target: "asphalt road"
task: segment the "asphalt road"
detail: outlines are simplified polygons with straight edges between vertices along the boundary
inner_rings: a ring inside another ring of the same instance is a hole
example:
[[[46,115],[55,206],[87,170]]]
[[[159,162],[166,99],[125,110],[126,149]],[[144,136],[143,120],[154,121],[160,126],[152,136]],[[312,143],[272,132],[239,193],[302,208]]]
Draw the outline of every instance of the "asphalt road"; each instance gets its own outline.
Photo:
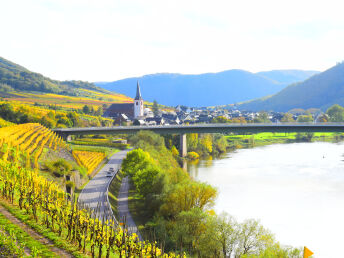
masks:
[[[126,155],[129,150],[124,150],[116,153],[110,158],[108,163],[94,176],[84,188],[80,194],[78,201],[97,211],[97,215],[101,220],[103,217],[108,218],[112,217],[112,212],[107,201],[107,189],[108,185],[112,179],[112,177],[107,177],[107,173],[112,166],[114,169],[113,176],[120,167],[122,161],[126,156]]]

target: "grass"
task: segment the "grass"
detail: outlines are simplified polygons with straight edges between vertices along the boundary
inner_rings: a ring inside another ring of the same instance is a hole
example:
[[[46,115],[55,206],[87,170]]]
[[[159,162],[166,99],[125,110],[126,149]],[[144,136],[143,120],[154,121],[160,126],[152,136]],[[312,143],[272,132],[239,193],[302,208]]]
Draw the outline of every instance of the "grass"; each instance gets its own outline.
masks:
[[[48,229],[43,225],[40,224],[35,221],[32,215],[28,214],[24,211],[2,199],[0,199],[0,204],[6,208],[9,212],[21,221],[32,228],[33,229],[38,233],[50,240],[54,243],[54,245],[62,249],[63,249],[72,254],[76,257],[88,257],[88,256],[79,251],[77,247],[73,244],[68,241],[64,238],[64,234],[60,237],[57,233],[53,232],[49,229]]]
[[[32,253],[33,249],[40,257],[56,257],[55,253],[49,250],[49,248],[40,242],[36,240],[32,237],[19,226],[15,224],[14,224],[2,214],[0,212],[0,225],[5,229],[7,233],[11,234],[12,233],[14,234],[18,242],[18,243],[26,245],[24,246],[28,248],[29,248]]]
[[[123,172],[120,170],[116,175],[116,176],[111,183],[109,187],[109,193],[108,191],[109,200],[111,207],[117,220],[119,220],[118,207],[118,199],[117,199],[119,192],[123,176]]]
[[[130,187],[129,191],[128,202],[129,210],[134,221],[138,228],[144,225],[148,222],[148,218],[147,217],[144,213],[145,207],[144,199],[141,195],[140,196],[136,190],[134,185],[130,182]]]
[[[303,141],[298,139],[298,133],[271,133],[266,132],[262,133],[248,135],[233,135],[225,136],[231,148],[248,148],[267,145],[279,143],[290,143],[294,142]],[[343,138],[344,134],[338,133],[314,133],[312,139],[309,141],[329,141],[327,142],[337,141]]]

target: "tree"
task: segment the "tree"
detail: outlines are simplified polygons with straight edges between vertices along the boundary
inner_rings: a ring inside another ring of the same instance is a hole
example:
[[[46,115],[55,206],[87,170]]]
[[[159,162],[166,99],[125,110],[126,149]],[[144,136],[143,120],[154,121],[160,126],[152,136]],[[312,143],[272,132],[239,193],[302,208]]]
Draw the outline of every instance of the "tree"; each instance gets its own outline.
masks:
[[[156,117],[159,115],[159,109],[158,104],[156,100],[154,100],[153,103],[152,110],[155,118]]]
[[[260,224],[257,220],[251,219],[245,221],[240,225],[238,246],[234,254],[239,257],[246,254],[258,254],[268,247],[268,246],[273,244],[274,238],[272,234]]]
[[[344,120],[344,108],[337,104],[336,104],[332,106],[326,111],[327,116],[328,115],[331,122],[343,122]]]
[[[190,151],[195,151],[197,150],[198,140],[198,134],[196,133],[190,133],[192,134],[187,134],[187,149]]]
[[[203,134],[200,140],[199,141],[199,149],[201,149],[204,154],[211,154],[213,150],[212,141],[212,135],[210,134]]]
[[[257,115],[259,116],[253,119],[254,123],[271,123],[270,119],[269,118],[268,113],[264,112],[261,112]]]
[[[181,212],[190,210],[196,207],[202,209],[207,209],[213,206],[217,195],[217,190],[211,186],[209,184],[186,180],[184,181],[172,186],[171,187],[166,195],[165,202],[161,208],[161,212],[167,217],[174,217]]]
[[[285,123],[291,122],[295,122],[295,121],[292,114],[288,113],[285,113],[281,120],[281,122],[287,122]]]
[[[90,109],[88,105],[84,105],[83,109],[82,110],[84,114],[89,114],[90,113]]]
[[[152,163],[151,157],[150,157],[149,153],[144,151],[141,149],[135,149],[129,152],[128,151],[126,158],[123,160],[122,165],[122,169],[131,176],[134,177],[137,171],[142,170]]]
[[[239,225],[234,218],[229,215],[225,213],[223,213],[217,217],[217,224],[216,228],[219,235],[219,243],[221,244],[222,250],[224,257],[231,257],[231,256],[234,252],[239,240]]]
[[[231,120],[223,116],[217,116],[219,117],[214,117],[211,122],[212,123],[231,123]]]
[[[175,156],[179,156],[179,152],[175,146],[173,145],[171,150],[173,155]]]
[[[178,214],[175,221],[172,234],[172,238],[176,244],[176,248],[179,248],[181,254],[184,248],[188,247],[189,252],[196,248],[196,251],[199,247],[199,238],[203,233],[205,229],[205,225],[204,225],[207,214],[199,208],[195,207],[187,211],[183,211]]]
[[[302,115],[298,116],[297,121],[298,122],[313,122],[314,120],[312,115],[310,114],[308,115]]]
[[[317,122],[324,123],[328,122],[329,118],[326,114],[322,114],[318,117]]]
[[[219,134],[215,134],[213,137],[213,153],[215,149],[217,151],[215,152],[225,153],[227,149],[228,145],[228,143],[226,139],[223,135]]]
[[[152,192],[152,185],[160,171],[157,166],[154,165],[150,163],[146,163],[146,166],[141,169],[136,171],[135,175],[132,178],[132,179],[139,194],[140,194],[145,197],[146,196]]]

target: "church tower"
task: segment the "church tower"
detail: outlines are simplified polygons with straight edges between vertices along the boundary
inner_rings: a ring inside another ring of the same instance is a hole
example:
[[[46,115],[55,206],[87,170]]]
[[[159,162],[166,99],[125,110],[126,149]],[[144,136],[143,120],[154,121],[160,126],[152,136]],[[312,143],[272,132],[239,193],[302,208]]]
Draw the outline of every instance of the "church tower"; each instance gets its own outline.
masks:
[[[143,113],[144,109],[143,105],[143,101],[140,90],[139,84],[137,81],[137,87],[136,96],[134,100],[134,118],[138,118],[143,117]]]

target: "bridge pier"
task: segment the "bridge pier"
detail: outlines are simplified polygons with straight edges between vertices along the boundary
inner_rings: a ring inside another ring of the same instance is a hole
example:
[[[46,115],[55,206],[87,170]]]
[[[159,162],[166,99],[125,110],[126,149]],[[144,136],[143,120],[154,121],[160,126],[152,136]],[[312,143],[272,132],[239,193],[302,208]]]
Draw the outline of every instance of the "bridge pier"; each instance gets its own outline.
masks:
[[[72,139],[70,134],[61,133],[57,131],[55,133],[59,136],[65,141],[68,142],[72,140],[70,139]]]
[[[187,141],[186,134],[184,133],[182,134],[180,134],[180,144],[179,153],[181,157],[185,157],[187,154]]]

